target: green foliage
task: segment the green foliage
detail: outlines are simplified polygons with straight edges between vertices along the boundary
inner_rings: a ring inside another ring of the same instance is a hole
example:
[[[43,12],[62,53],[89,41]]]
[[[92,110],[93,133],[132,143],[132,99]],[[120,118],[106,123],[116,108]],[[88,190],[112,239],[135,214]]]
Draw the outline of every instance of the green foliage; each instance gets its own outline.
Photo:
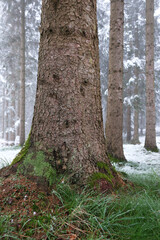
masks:
[[[53,184],[56,178],[56,171],[52,168],[51,164],[45,161],[45,155],[42,151],[38,152],[34,158],[33,153],[27,155],[24,159],[22,164],[18,166],[17,174],[18,173],[20,173],[25,175],[28,174],[28,169],[30,169],[29,175],[31,175],[39,177],[45,177],[47,181],[48,181],[50,186]]]
[[[2,215],[0,218],[0,236],[3,236],[3,239],[17,239],[15,238],[13,233],[10,232],[13,232],[15,229],[16,228],[11,225],[11,216],[9,215]]]
[[[60,200],[65,208],[67,208],[68,215],[58,220],[60,229],[67,228],[67,223],[77,226],[77,228],[83,229],[88,234],[84,235],[79,232],[80,236],[80,239],[109,239],[124,240],[128,239],[133,240],[152,240],[150,239],[159,240],[160,238],[160,204],[159,200],[160,194],[160,177],[152,175],[148,177],[132,176],[132,180],[136,187],[126,192],[121,192],[117,195],[98,195],[91,191],[85,190],[80,194],[65,184],[60,184],[57,189],[56,195]]]
[[[32,210],[36,212],[33,217],[27,218],[27,216],[21,217],[20,227],[17,238],[22,235],[26,237],[26,239],[33,239],[35,231],[40,230],[44,232],[44,239],[58,239],[60,235],[65,239],[69,239],[68,231],[70,227],[77,237],[77,239],[95,240],[102,240],[106,239],[115,240],[160,240],[160,203],[159,199],[160,195],[160,177],[154,174],[147,176],[138,176],[132,175],[128,178],[133,182],[135,187],[127,191],[129,192],[120,191],[115,194],[105,195],[95,193],[93,190],[84,189],[80,191],[66,183],[61,183],[57,185],[55,190],[51,192],[59,199],[60,203],[56,205],[54,210],[50,209],[49,212],[42,210],[36,206],[39,201],[45,201],[45,195],[42,193],[37,196],[37,202],[33,201]],[[5,239],[14,239],[12,232],[16,232],[15,225],[10,224],[13,216],[8,215],[0,217],[0,234]]]
[[[30,133],[28,137],[28,138],[25,143],[18,155],[15,157],[11,164],[12,165],[14,165],[16,163],[22,161],[20,160],[24,160],[23,159],[26,155],[28,152],[30,145]]]

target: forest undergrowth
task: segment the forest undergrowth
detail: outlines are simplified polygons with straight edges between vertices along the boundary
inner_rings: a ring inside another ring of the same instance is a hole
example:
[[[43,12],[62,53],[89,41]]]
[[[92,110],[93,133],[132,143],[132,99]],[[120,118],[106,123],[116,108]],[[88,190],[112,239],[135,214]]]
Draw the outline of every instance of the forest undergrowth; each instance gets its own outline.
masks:
[[[160,185],[160,178],[157,174],[145,175],[136,175],[134,174],[127,177],[127,182],[132,182],[127,189],[119,189],[118,191],[108,194],[101,194],[89,189],[85,189],[81,190],[74,186],[69,185],[64,179],[59,179],[50,192],[41,191],[38,185],[25,177],[13,175],[6,178],[0,177],[0,209],[1,213],[0,222],[0,233],[1,239],[25,239],[30,240],[39,239],[76,240],[80,239],[89,240],[104,240],[108,239],[123,240],[159,240],[160,238]]]

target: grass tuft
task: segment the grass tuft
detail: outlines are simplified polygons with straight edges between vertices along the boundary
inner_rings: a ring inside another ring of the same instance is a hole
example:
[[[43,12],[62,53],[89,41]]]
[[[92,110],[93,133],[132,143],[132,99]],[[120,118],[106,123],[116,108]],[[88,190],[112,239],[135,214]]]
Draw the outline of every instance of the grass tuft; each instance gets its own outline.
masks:
[[[52,196],[55,196],[59,202],[55,207],[55,209],[50,209],[47,213],[46,209],[33,209],[33,211],[38,211],[36,215],[29,219],[24,218],[20,224],[19,235],[29,237],[26,239],[33,239],[32,236],[37,231],[44,231],[43,239],[71,239],[102,240],[106,239],[115,240],[160,240],[160,200],[160,177],[154,174],[147,176],[131,175],[128,179],[133,182],[135,187],[128,190],[127,192],[123,190],[113,194],[106,195],[102,194],[98,194],[94,191],[86,189],[80,190],[66,183],[57,184],[56,188],[52,192]],[[10,223],[11,221],[11,216],[3,216],[0,221],[1,232],[1,236],[12,236],[12,233],[16,231]],[[38,196],[39,201],[43,201],[44,196],[42,194]]]

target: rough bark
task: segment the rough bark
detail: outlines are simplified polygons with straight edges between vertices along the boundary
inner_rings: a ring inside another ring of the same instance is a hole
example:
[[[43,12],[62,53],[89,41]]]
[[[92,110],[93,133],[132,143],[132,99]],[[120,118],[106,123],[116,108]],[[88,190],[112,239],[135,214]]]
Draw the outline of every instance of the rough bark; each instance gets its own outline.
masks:
[[[112,177],[113,182],[118,179],[117,174],[113,171],[110,163],[106,155],[103,128],[101,106],[100,83],[99,67],[98,44],[96,12],[96,0],[92,1],[88,0],[84,1],[64,0],[62,1],[42,0],[42,18],[40,31],[41,35],[40,42],[39,59],[38,78],[36,100],[34,111],[31,134],[28,142],[30,147],[28,152],[37,152],[42,151],[45,155],[46,159],[58,173],[68,173],[76,181],[81,184],[86,182],[87,178],[96,172],[104,171],[98,167],[98,162],[103,162],[107,165]]]
[[[154,0],[146,0],[146,131],[145,144],[145,148],[149,150],[155,151],[157,150],[156,141],[156,136],[155,127],[156,123],[155,102],[155,93],[154,72]]]
[[[24,144],[25,140],[25,0],[21,0],[21,68],[20,79],[21,83],[20,92],[21,97],[20,102],[20,145],[22,146]]]
[[[110,34],[109,57],[109,65],[108,88],[108,92],[107,111],[106,134],[106,149],[108,154],[120,160],[125,160],[123,149],[122,130],[123,132],[123,90],[122,86],[123,78],[123,36],[124,14],[124,0],[111,0],[111,9],[110,30]]]

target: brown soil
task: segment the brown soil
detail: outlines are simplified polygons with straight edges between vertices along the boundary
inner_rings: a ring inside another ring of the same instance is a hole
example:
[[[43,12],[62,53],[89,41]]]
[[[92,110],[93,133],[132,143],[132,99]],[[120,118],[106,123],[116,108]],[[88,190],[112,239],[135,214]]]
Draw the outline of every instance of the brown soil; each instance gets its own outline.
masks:
[[[0,213],[1,217],[6,215],[10,216],[9,220],[7,223],[7,228],[9,229],[9,233],[10,237],[7,237],[0,228],[0,233],[1,239],[28,239],[26,240],[33,239],[54,239],[61,240],[71,239],[69,240],[79,239],[74,233],[70,227],[69,231],[66,229],[66,234],[61,236],[59,234],[58,223],[57,226],[57,234],[49,238],[47,237],[48,226],[52,226],[52,222],[51,218],[55,216],[57,212],[65,215],[66,213],[63,208],[61,203],[55,195],[51,193],[51,189],[44,192],[44,186],[39,186],[38,182],[30,180],[23,176],[16,176],[12,168],[8,167],[0,170]],[[46,224],[46,228],[41,226],[41,224]],[[38,221],[40,223],[38,226]]]

